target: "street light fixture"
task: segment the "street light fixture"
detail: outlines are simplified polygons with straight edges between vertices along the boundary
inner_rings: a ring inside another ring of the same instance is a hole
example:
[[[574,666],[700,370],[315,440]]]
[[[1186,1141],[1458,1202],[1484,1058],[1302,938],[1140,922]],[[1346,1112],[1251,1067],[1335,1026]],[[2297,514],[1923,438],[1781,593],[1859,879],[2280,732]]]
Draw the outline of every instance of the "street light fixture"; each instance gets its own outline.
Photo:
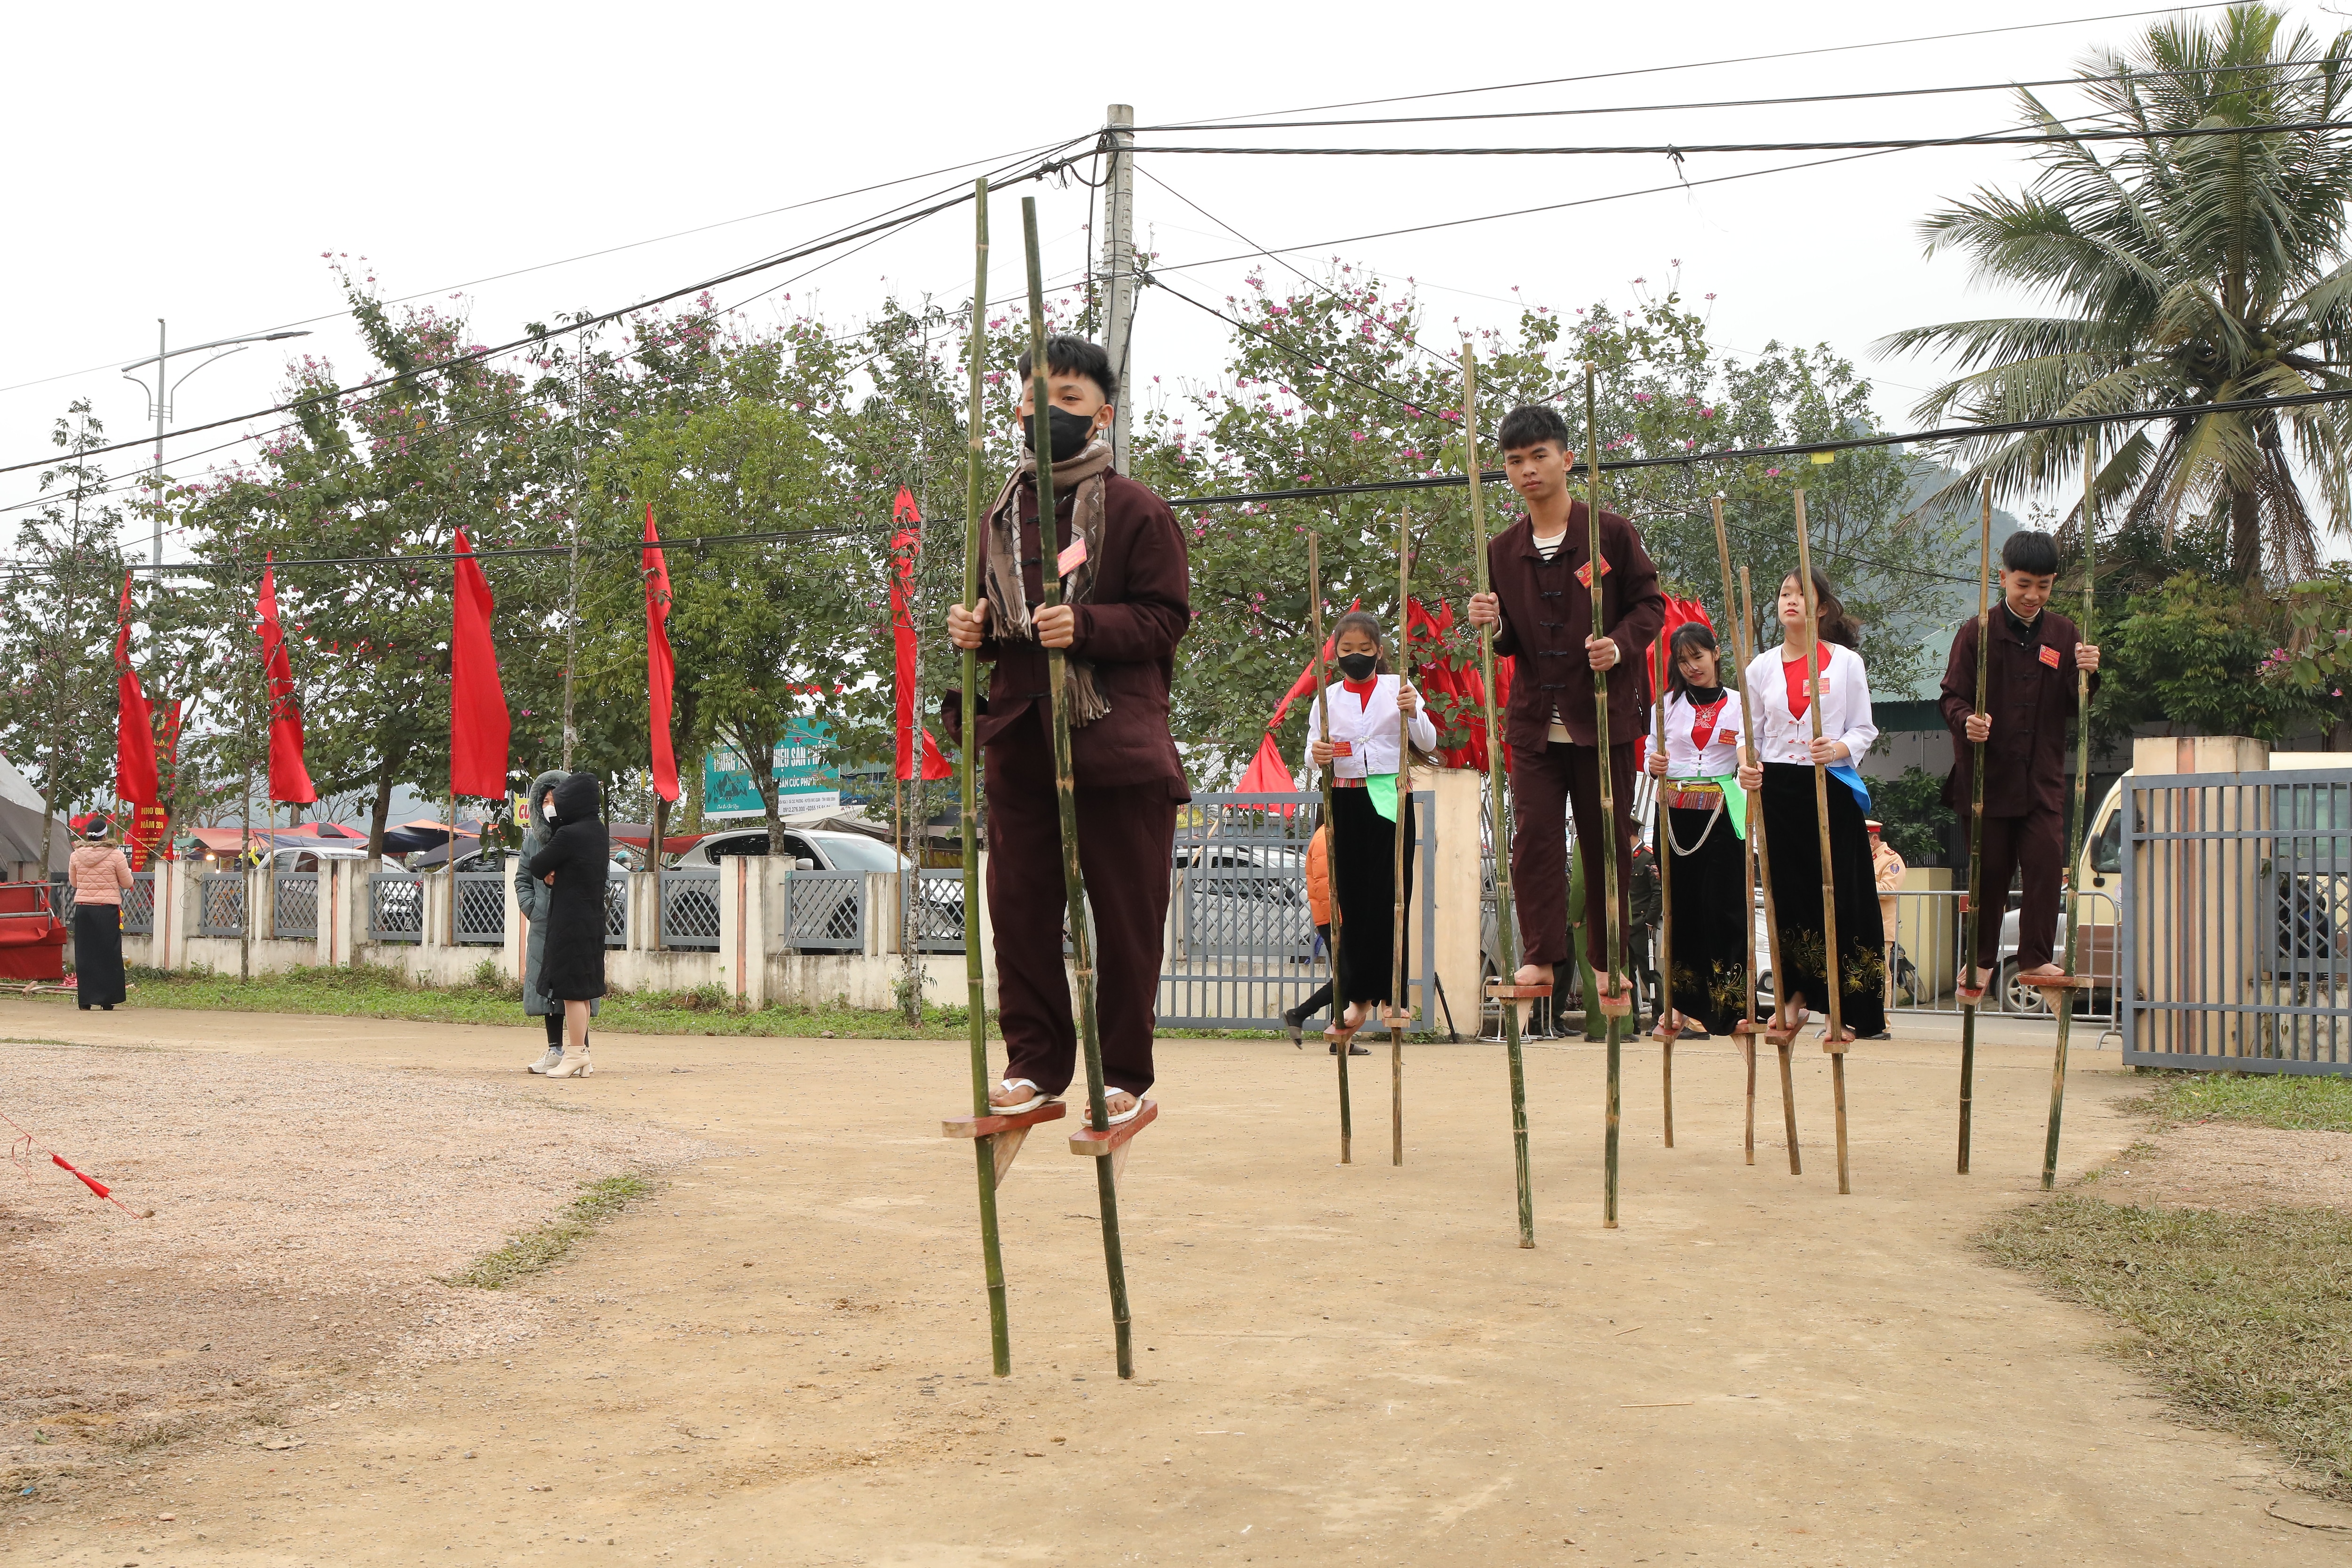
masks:
[[[187,378],[207,365],[257,342],[268,342],[311,335],[308,330],[284,331],[225,339],[173,350],[167,347],[164,320],[158,318],[158,354],[121,367],[123,376],[149,393],[155,426],[155,451],[152,486],[155,491],[154,523],[151,567],[159,573],[162,561],[162,494],[164,438],[173,395]],[[221,350],[173,380],[168,380],[168,359],[201,352]],[[143,378],[131,373],[154,366],[155,384],[151,388]]]

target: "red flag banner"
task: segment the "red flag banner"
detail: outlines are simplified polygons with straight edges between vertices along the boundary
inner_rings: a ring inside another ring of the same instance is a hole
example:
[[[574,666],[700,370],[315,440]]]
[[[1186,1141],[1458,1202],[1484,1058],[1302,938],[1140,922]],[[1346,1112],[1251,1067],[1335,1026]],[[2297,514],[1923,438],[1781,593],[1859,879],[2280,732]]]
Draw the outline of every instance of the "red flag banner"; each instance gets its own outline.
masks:
[[[916,570],[920,548],[919,512],[909,490],[901,486],[894,503],[894,521],[899,525],[893,538],[889,600],[895,661],[895,777],[905,781],[914,776],[917,741],[915,710],[918,679],[918,642],[912,618],[910,584]]]
[[[131,575],[126,572],[121,599],[115,663],[118,679],[118,755],[116,790],[118,798],[133,805],[152,807],[160,805],[159,780],[152,710],[129,657],[131,606]]]
[[[495,601],[462,528],[456,532],[451,654],[450,778],[452,794],[495,799],[505,797],[511,721],[499,679],[490,626]]]
[[[671,586],[649,500],[646,506],[643,559],[646,601],[653,786],[662,800],[675,802],[679,798],[680,788],[671,734],[675,680],[675,660],[667,628],[672,600]]]
[[[1291,793],[1296,787],[1294,777],[1283,758],[1273,731],[1269,730],[1262,739],[1261,746],[1235,786],[1239,793]],[[1286,806],[1281,808],[1286,816],[1292,808]]]
[[[318,796],[307,771],[301,717],[274,588],[274,565],[268,552],[257,607],[257,617],[262,649],[268,709],[268,799],[280,804],[311,804]]]

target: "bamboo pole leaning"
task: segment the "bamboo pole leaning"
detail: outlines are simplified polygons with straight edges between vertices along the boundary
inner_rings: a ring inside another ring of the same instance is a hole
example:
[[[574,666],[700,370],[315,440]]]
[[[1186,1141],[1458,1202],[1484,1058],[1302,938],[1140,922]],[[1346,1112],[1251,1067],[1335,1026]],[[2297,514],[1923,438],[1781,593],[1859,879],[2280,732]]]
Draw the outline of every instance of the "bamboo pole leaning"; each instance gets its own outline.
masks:
[[[1654,849],[1660,877],[1661,917],[1659,968],[1661,994],[1656,1034],[1662,1044],[1662,1077],[1664,1147],[1675,1147],[1673,1108],[1673,1049],[1680,1028],[1674,1023],[1673,927],[1673,843],[1665,800],[1667,779],[1662,775],[1653,792]],[[1668,668],[1661,673],[1659,688],[1652,693],[1654,725],[1654,745],[1658,757],[1666,756],[1665,693],[1670,688],[1673,653],[1670,642],[1661,642],[1660,659]]]
[[[961,654],[961,752],[959,768],[967,1011],[973,1116],[989,1113],[987,1023],[982,955],[979,859],[977,696],[977,650],[965,648]],[[989,272],[988,181],[975,181],[975,275],[970,336],[963,603],[968,613],[977,613],[987,505],[983,424],[983,376],[985,362],[985,313]],[[1011,1373],[1006,1285],[999,1229],[995,1139],[983,1136],[973,1140],[994,1376]]]
[[[1630,996],[1619,992],[1624,949],[1619,902],[1617,835],[1613,796],[1612,753],[1608,705],[1609,671],[1593,670],[1598,788],[1608,842],[1595,848],[1601,862],[1605,906],[1605,974],[1600,980],[1606,1026],[1606,1125],[1604,1156],[1604,1228],[1617,1228],[1622,1099],[1622,1023],[1630,1009]],[[1606,631],[1603,606],[1607,569],[1601,541],[1601,487],[1596,411],[1596,365],[1585,362],[1586,452],[1588,484],[1588,556],[1585,567],[1592,637],[1601,637]]]
[[[1388,1017],[1391,1058],[1392,1165],[1402,1166],[1402,1042],[1410,1010],[1405,1005],[1406,945],[1409,933],[1406,875],[1409,853],[1406,827],[1411,805],[1412,775],[1410,726],[1402,698],[1409,677],[1411,557],[1410,510],[1401,504],[1398,536],[1399,582],[1397,658],[1399,743],[1400,749],[1396,784],[1392,878],[1393,907],[1391,982]]]
[[[1088,1124],[1098,1136],[1109,1131],[1096,993],[1096,977],[1078,840],[1066,654],[1049,647],[1047,657],[1054,758],[1073,970],[1077,987],[1080,1033],[1087,1080]],[[1023,198],[1024,233],[1029,300],[1035,466],[1044,608],[1057,608],[1062,601],[1057,553],[1043,280],[1034,196]],[[1133,1377],[1132,1331],[1117,1209],[1115,1158],[1107,1151],[1095,1158],[1107,1272],[1113,1315],[1118,1376]]]
[[[1498,956],[1507,984],[1515,984],[1518,956],[1507,821],[1502,731],[1496,701],[1492,626],[1482,626],[1478,634],[1487,757],[1488,812],[1494,854]],[[1499,1003],[1509,1078],[1520,1248],[1534,1247],[1530,1169],[1523,1056],[1516,1001],[1506,998]],[[1477,444],[1475,356],[1466,342],[1463,350],[1465,464],[1468,483],[1475,591],[1482,595],[1490,591],[1486,531]]]
[[[1746,985],[1739,1036],[1746,1068],[1744,1163],[1752,1166],[1755,1153],[1755,1106],[1757,1064],[1752,1016],[1757,988],[1757,953],[1755,935],[1756,875],[1754,854],[1757,833],[1755,799],[1743,794],[1744,824],[1748,830],[1741,844],[1744,897],[1742,914],[1746,941]],[[1746,679],[1747,648],[1746,622],[1735,599],[1722,497],[1719,493],[1710,499],[1722,579],[1724,617],[1731,626],[1732,656],[1738,667],[1741,712],[1742,754],[1752,756],[1752,731]]]
[[[2077,761],[2074,784],[2074,807],[2064,865],[2067,886],[2065,917],[2067,931],[2063,969],[2070,985],[2042,991],[2057,1008],[2057,1031],[2042,1174],[2042,1190],[2053,1191],[2060,1141],[2072,1017],[2074,1010],[2074,985],[2082,984],[2078,963],[2085,955],[2080,938],[2080,863],[2085,833],[2090,741],[2090,673],[2077,669]],[[2084,609],[2078,634],[2082,642],[2091,642],[2095,585],[2095,451],[2086,444],[2082,521],[2084,543]]]
[[[1981,844],[1985,780],[1985,742],[1978,742],[1972,745],[1971,789],[1968,882],[1963,922],[1961,978],[1956,988],[1962,1013],[1957,1173],[1969,1174],[1972,1134],[1972,1099],[1977,1009],[1985,987],[1975,984],[1981,915]],[[1975,718],[1982,720],[1987,714],[1991,511],[1991,480],[1984,480],[1981,500]]]
[[[1832,1056],[1836,1150],[1840,1194],[1851,1194],[1843,1059],[1848,1042],[1842,1021],[1843,975],[1837,932],[1832,837],[1829,818],[1827,766],[1816,757],[1812,764],[1821,863],[1824,952],[1823,985],[1828,1023],[1825,1048]],[[1805,491],[1794,491],[1801,584],[1803,593],[1810,647],[1805,660],[1812,740],[1816,745],[1823,739],[1821,694],[1818,604],[1811,570]]]
[[[1749,800],[1749,820],[1753,829],[1758,879],[1761,885],[1770,963],[1775,979],[1775,1013],[1784,1008],[1788,972],[1783,963],[1769,853],[1769,837],[1761,807],[1761,787]],[[1781,1030],[1767,1027],[1765,1032],[1776,1047],[1784,1117],[1784,1136],[1791,1175],[1802,1174],[1793,1097],[1792,1045],[1795,1029]],[[1753,658],[1756,628],[1752,607],[1752,588],[1748,565],[1739,569],[1741,600],[1740,617],[1743,670]],[[1749,765],[1759,765],[1751,724],[1744,743]],[[1743,723],[1748,722],[1750,696],[1742,685]]]
[[[1329,1013],[1334,1026],[1326,1035],[1336,1042],[1341,1164],[1352,1163],[1351,1103],[1348,1060],[1350,1041],[1338,1026],[1342,1021],[1347,1002],[1340,963],[1341,921],[1336,894],[1337,825],[1334,811],[1334,761],[1321,766],[1322,821],[1326,835],[1326,878],[1331,890],[1328,945],[1332,980]],[[1309,595],[1316,689],[1315,704],[1320,719],[1321,738],[1328,747],[1331,741],[1319,574],[1318,537],[1308,533]]]

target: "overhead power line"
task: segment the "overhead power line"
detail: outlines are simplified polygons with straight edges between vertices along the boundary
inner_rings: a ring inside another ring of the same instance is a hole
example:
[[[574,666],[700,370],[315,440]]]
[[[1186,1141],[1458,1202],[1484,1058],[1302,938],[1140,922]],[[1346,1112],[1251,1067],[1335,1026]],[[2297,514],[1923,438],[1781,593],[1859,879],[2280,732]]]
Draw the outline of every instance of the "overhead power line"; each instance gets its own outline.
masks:
[[[1999,147],[2116,141],[2170,142],[2217,137],[2298,133],[2352,129],[2352,121],[2320,121],[2271,123],[2251,126],[2200,126],[2172,130],[2092,130],[2042,133],[1982,133],[1947,137],[1885,138],[1795,142],[1496,147],[1393,147],[1139,146],[1137,153],[1150,155],[1202,155],[1338,157],[1567,156],[1639,154],[1681,157],[1696,154],[1853,151],[1899,151],[1959,147]]]

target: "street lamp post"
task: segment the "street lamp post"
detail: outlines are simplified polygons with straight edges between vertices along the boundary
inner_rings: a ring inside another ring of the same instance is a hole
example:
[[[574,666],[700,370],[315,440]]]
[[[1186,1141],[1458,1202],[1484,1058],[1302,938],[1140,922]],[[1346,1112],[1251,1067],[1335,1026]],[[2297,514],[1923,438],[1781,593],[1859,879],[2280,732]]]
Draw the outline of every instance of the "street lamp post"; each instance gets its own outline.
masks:
[[[307,330],[286,331],[225,339],[173,350],[167,348],[165,321],[158,318],[158,354],[121,367],[124,377],[150,393],[152,416],[156,423],[153,478],[154,521],[150,568],[160,572],[162,545],[163,444],[173,395],[188,377],[205,366],[252,344],[311,335]],[[174,380],[168,379],[168,360],[180,355],[207,352],[220,350]],[[154,366],[154,384],[151,389],[142,378],[131,373]]]

